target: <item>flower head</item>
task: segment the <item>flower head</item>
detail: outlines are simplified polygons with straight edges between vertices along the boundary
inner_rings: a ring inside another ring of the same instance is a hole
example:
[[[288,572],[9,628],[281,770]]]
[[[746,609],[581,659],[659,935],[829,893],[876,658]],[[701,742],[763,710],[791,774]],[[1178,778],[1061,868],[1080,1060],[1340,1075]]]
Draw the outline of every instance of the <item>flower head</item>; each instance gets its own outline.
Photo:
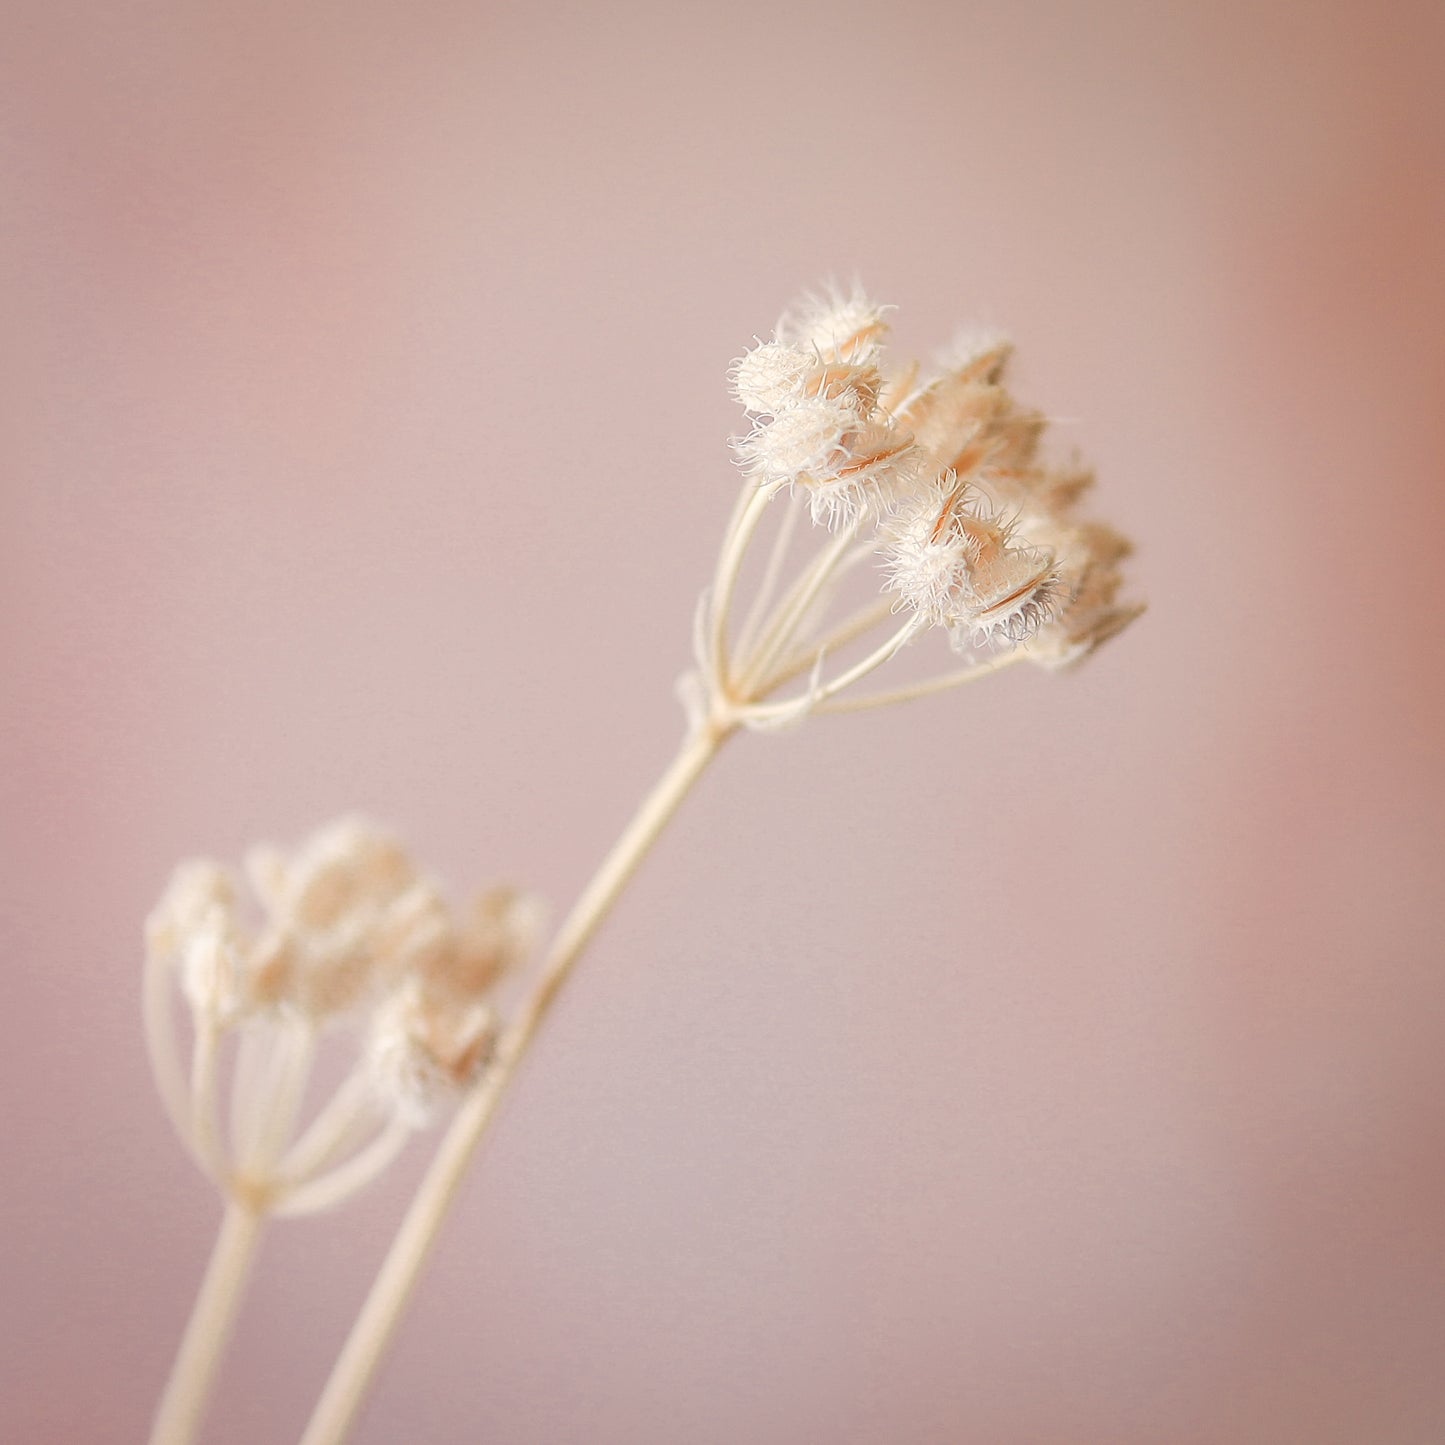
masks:
[[[886,329],[882,311],[857,290],[847,295],[835,292],[807,300],[779,322],[775,339],[758,345],[732,365],[733,394],[759,419],[752,432],[736,446],[741,463],[762,485],[802,490],[807,495],[814,519],[835,527],[886,507],[895,489],[910,482],[918,464],[913,436],[879,406],[882,377],[877,366]]]
[[[803,296],[779,321],[775,334],[780,342],[805,350],[815,351],[825,360],[856,363],[871,362],[880,354],[888,328],[883,316],[886,308],[873,303],[856,283],[848,293],[831,284],[819,292]]]
[[[758,345],[733,364],[731,375],[733,394],[746,410],[760,416],[776,416],[803,402],[815,399],[841,399],[858,412],[867,413],[877,404],[882,377],[872,363],[859,364],[840,360],[825,360],[818,350],[794,346],[776,340]]]
[[[1117,601],[1128,544],[1115,532],[1078,514],[1093,475],[1077,461],[1059,465],[1043,459],[1044,414],[1018,404],[1005,383],[1012,345],[994,332],[962,335],[929,371],[915,363],[888,365],[885,309],[857,289],[808,296],[780,318],[773,339],[759,343],[732,366],[733,393],[754,418],[753,430],[735,446],[755,496],[740,507],[698,622],[700,682],[687,695],[712,699],[702,710],[757,726],[784,726],[820,707],[878,705],[899,698],[898,689],[857,704],[833,703],[836,695],[883,665],[927,629],[941,630],[967,662],[959,674],[921,686],[924,692],[997,669],[1004,654],[1055,668],[1080,659],[1121,629],[1143,609]],[[781,540],[761,573],[767,585],[735,647],[728,637],[729,612],[747,548],[759,525],[760,508],[781,491],[803,496],[814,519],[840,534],[782,595],[770,619],[766,609],[787,544]],[[831,629],[819,625],[841,576],[871,552],[881,562],[883,589],[908,616],[894,634],[857,663],[826,677],[825,662],[889,616],[869,609]],[[785,701],[769,698],[778,687],[801,676],[810,678],[806,692]]]
[[[239,933],[235,920],[236,890],[233,878],[219,865],[206,861],[193,861],[180,865],[146,923],[147,947],[154,953],[166,954],[175,961],[181,989],[193,1009],[227,1021],[234,1017],[241,1004]]]
[[[738,446],[739,456],[762,484],[799,486],[807,494],[815,520],[836,524],[862,514],[871,507],[885,505],[893,487],[909,475],[914,460],[912,438],[873,411],[860,411],[852,395],[800,399],[760,425]]]
[[[496,1017],[489,1000],[496,984],[534,949],[542,916],[536,898],[500,887],[482,895],[450,931],[438,936],[436,946],[417,959],[408,977],[373,1011],[366,1048],[372,1080],[379,1097],[415,1126],[427,1122],[442,1099],[470,1084],[485,1063],[495,1035]]]
[[[372,1017],[366,1042],[366,1061],[373,1086],[383,1105],[414,1128],[429,1123],[441,1102],[472,1082],[486,1062],[496,1036],[495,1012],[483,1002],[454,1008],[443,1005],[417,980],[413,978],[382,1002]]]
[[[1061,592],[1052,552],[1014,542],[1015,522],[1001,518],[977,489],[948,472],[926,489],[904,500],[883,525],[887,587],[899,593],[901,601],[935,625],[949,629],[959,647],[1013,645],[1031,638],[1054,614]]]
[[[471,1084],[485,1065],[495,1031],[497,987],[529,957],[537,939],[540,909],[531,896],[496,888],[459,913],[391,835],[353,816],[324,827],[294,851],[257,847],[245,859],[253,905],[245,911],[240,878],[215,862],[181,864],[147,922],[147,1020],[158,1080],[176,1123],[205,1168],[233,1194],[269,1208],[297,1210],[323,1207],[357,1188],[392,1156],[406,1132],[426,1121],[445,1097]],[[277,1132],[294,1113],[316,1038],[344,1034],[349,1025],[361,1046],[357,1076],[367,1089],[343,1087],[309,1130],[287,1149]],[[232,1111],[238,1123],[227,1146],[211,1116],[221,1036],[230,1031],[241,1035]],[[166,1022],[172,983],[191,1007],[195,1056],[189,1075],[178,1067]],[[347,1150],[371,1133],[370,1145]]]

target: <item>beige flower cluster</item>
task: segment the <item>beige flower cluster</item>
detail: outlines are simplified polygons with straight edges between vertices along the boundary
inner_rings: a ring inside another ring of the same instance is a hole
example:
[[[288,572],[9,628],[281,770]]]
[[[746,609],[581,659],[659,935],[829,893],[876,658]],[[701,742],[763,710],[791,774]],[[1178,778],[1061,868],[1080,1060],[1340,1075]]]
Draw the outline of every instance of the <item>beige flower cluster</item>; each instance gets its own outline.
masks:
[[[1055,667],[1077,660],[1114,634],[1142,609],[1117,602],[1128,541],[1102,524],[1080,519],[1076,505],[1093,480],[1086,468],[1046,465],[1039,457],[1044,418],[1018,405],[1003,384],[1011,346],[997,337],[961,342],[928,374],[915,364],[896,371],[885,367],[885,310],[857,290],[807,299],[780,320],[773,339],[759,344],[733,365],[733,394],[757,421],[738,447],[739,458],[759,489],[790,489],[807,496],[815,522],[873,534],[889,588],[923,625],[944,627],[958,652],[1028,646],[1029,659]]]
[[[528,956],[535,942],[540,913],[534,899],[505,890],[489,892],[459,914],[395,839],[357,817],[326,826],[292,854],[258,847],[244,861],[255,921],[244,916],[241,878],[209,860],[181,864],[146,924],[149,987],[157,1029],[151,1032],[163,1094],[176,1092],[165,993],[174,985],[190,1006],[195,1053],[187,1093],[171,1110],[206,1167],[225,1185],[244,1173],[254,1189],[263,1175],[271,1193],[294,1193],[350,1152],[372,1125],[388,1140],[388,1155],[405,1131],[425,1124],[444,1100],[472,1083],[485,1063],[497,1032],[493,999],[499,982]],[[359,1049],[352,1076],[334,1101],[324,1139],[287,1153],[290,1139],[256,1137],[257,1120],[299,1110],[303,1080],[319,1037],[346,1027],[358,1034]],[[235,1134],[224,1146],[208,1113],[223,1039],[238,1037],[232,1114]]]

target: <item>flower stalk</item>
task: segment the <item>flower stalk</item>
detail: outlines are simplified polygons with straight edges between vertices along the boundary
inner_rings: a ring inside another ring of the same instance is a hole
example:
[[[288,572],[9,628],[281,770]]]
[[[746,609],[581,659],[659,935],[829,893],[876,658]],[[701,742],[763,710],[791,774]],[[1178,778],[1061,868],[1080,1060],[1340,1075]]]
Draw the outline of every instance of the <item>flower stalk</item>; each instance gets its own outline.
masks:
[[[350,1431],[468,1169],[505,1093],[577,962],[691,789],[732,735],[798,725],[810,716],[878,709],[948,691],[1026,661],[1057,671],[1086,657],[1143,610],[1117,601],[1127,540],[1076,512],[1092,474],[1039,460],[1043,416],[1019,407],[1002,383],[1011,348],[993,336],[958,341],[933,369],[887,366],[885,312],[857,290],[806,299],[732,367],[733,392],[754,423],[735,448],[745,473],[710,583],[693,617],[694,666],[678,683],[688,725],[682,745],[566,916],[533,981],[508,1007],[492,1007],[499,988],[531,951],[536,912],[521,895],[494,891],[459,921],[394,842],[353,819],[322,832],[290,860],[266,849],[247,862],[263,925],[249,932],[236,915],[236,884],[214,864],[183,867],[148,925],[145,1026],[161,1100],[192,1155],[228,1199],[220,1236],[159,1413],[151,1445],[190,1445],[266,1218],[332,1208],[370,1182],[450,1099],[455,1110],[318,1401],[300,1445],[340,1445]],[[307,1082],[321,1037],[341,1024],[363,1040],[355,1067],[304,1125]],[[889,687],[860,688],[932,632],[942,633],[957,659],[952,667]],[[191,1066],[184,1069],[171,1013],[177,988],[192,1007]],[[786,577],[804,518],[820,530],[813,552]],[[233,1036],[229,1131],[221,1128],[224,1065]],[[753,556],[771,514],[781,511],[764,557]]]
[[[482,896],[469,914],[458,918],[395,842],[361,820],[347,819],[321,831],[291,858],[266,848],[247,859],[261,921],[253,926],[242,915],[240,882],[217,863],[193,862],[180,868],[148,921],[143,1013],[153,1070],[167,1112],[193,1157],[226,1202],[218,1240],[154,1421],[151,1445],[188,1445],[195,1437],[263,1229],[269,1219],[332,1209],[377,1178],[448,1092],[461,1095],[480,1073],[495,1041],[489,995],[530,949],[535,910],[528,899],[504,890]],[[313,1066],[324,1042],[339,1039],[357,1044],[358,1058],[344,1080],[303,1126]],[[178,993],[190,1007],[190,1066],[186,1069],[174,1002]]]
[[[537,986],[502,1037],[488,1073],[461,1103],[407,1212],[314,1411],[300,1445],[335,1445],[346,1437],[408,1301],[466,1171],[501,1098],[581,954],[696,781],[735,729],[731,726],[704,726],[691,729],[677,756],[647,797],[575,904],[552,945]]]
[[[265,1221],[265,1215],[233,1200],[227,1208],[168,1382],[158,1407],[151,1436],[151,1445],[188,1445],[195,1437],[244,1294]]]

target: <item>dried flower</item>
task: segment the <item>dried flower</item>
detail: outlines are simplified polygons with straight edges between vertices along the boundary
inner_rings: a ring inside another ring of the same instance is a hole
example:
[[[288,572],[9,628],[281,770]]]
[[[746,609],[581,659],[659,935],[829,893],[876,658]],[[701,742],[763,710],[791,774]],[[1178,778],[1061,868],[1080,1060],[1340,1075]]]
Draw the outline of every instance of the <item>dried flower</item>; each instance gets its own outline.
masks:
[[[733,392],[745,408],[760,418],[752,433],[736,445],[740,461],[761,485],[802,489],[807,494],[814,519],[835,526],[887,503],[891,490],[911,477],[915,464],[913,437],[878,407],[882,378],[876,364],[886,330],[881,311],[856,290],[847,296],[835,292],[805,301],[796,312],[780,320],[775,340],[760,344],[733,364]]]
[[[1116,600],[1124,579],[1119,565],[1132,553],[1132,543],[1103,523],[1088,521],[1073,524],[1045,521],[1039,525],[1039,534],[1061,560],[1056,572],[1062,597],[1056,623],[1041,630],[1029,649],[1030,659],[1047,668],[1059,669],[1081,661],[1143,612],[1142,603],[1118,605]]]
[[[240,1008],[239,943],[235,922],[236,890],[232,878],[215,863],[196,861],[180,865],[146,924],[147,948],[154,954],[168,955],[175,961],[181,989],[194,1011],[230,1022]]]
[[[1140,612],[1117,601],[1128,543],[1110,528],[1076,515],[1092,474],[1076,464],[1053,468],[1039,459],[1044,417],[1018,406],[1003,384],[1010,344],[993,334],[958,339],[930,374],[915,363],[887,369],[885,311],[857,288],[807,297],[731,369],[731,390],[755,422],[736,448],[747,478],[695,619],[696,672],[682,680],[690,727],[677,757],[646,797],[559,929],[535,984],[499,1033],[498,989],[534,950],[538,907],[528,896],[497,889],[459,915],[395,840],[354,817],[322,830],[293,854],[258,848],[245,861],[257,908],[244,918],[239,880],[213,862],[183,864],[148,921],[145,1009],[148,1042],[161,1094],[183,1140],[229,1198],[219,1242],[159,1410],[152,1445],[190,1445],[263,1215],[325,1210],[372,1180],[442,1105],[466,1091],[305,1434],[306,1445],[339,1445],[500,1094],[594,932],[700,772],[735,731],[792,725],[815,713],[878,708],[954,687],[1027,659],[1055,669],[1085,656]],[[927,631],[942,631],[963,661],[940,676],[858,696],[857,687]],[[321,1036],[359,1042],[350,1072],[302,1130],[296,1127]],[[786,578],[796,523],[805,512],[828,530],[809,558]],[[879,565],[863,606],[834,618],[841,586],[869,562]],[[176,992],[190,1005],[192,1062],[182,1069],[172,1013]],[[782,514],[765,561],[747,567],[765,513],[779,500]],[[222,1051],[234,1058],[229,1132],[221,1130],[218,1094]],[[756,589],[741,618],[736,605],[745,577]]]
[[[887,330],[883,307],[875,305],[857,284],[847,293],[832,285],[802,297],[780,319],[775,333],[779,341],[806,350],[817,351],[824,360],[858,363],[872,362],[880,353]]]
[[[445,1095],[467,1087],[483,1067],[494,1026],[497,985],[529,955],[536,942],[540,915],[534,899],[510,890],[493,890],[459,916],[396,840],[359,817],[326,826],[291,855],[267,846],[251,851],[244,867],[255,897],[255,923],[241,915],[242,891],[233,873],[210,861],[180,866],[147,923],[147,1017],[158,1081],[173,1118],[200,1162],[227,1191],[271,1212],[300,1212],[333,1204],[385,1167],[409,1131],[427,1120]],[[319,1034],[350,1025],[362,1046],[353,1075],[307,1131],[292,1139],[301,1092]],[[223,1144],[214,1101],[221,1038],[231,1032],[239,1039],[232,1139]],[[173,981],[191,1007],[195,1055],[188,1079],[178,1064],[167,993]]]
[[[415,1128],[431,1121],[440,1100],[468,1085],[479,1072],[495,1039],[495,1014],[482,1002],[462,1007],[435,998],[418,979],[412,979],[387,998],[373,1013],[366,1044],[368,1068],[374,1087],[386,1106]]]
[[[808,297],[780,319],[773,339],[758,344],[731,367],[733,393],[756,420],[752,431],[735,445],[754,496],[745,497],[722,549],[717,578],[698,615],[698,674],[683,690],[696,714],[757,727],[794,722],[813,711],[895,701],[984,675],[1016,657],[1056,668],[1084,657],[1142,610],[1116,602],[1127,543],[1112,530],[1075,515],[1093,476],[1079,465],[1053,466],[1040,460],[1043,414],[1019,406],[1003,384],[1012,345],[993,333],[957,338],[930,375],[914,363],[891,371],[885,366],[886,312],[856,289]],[[774,606],[773,592],[787,544],[785,528],[764,571],[763,592],[736,638],[731,636],[731,611],[745,556],[767,505],[779,491],[801,495],[813,518],[838,534]],[[887,622],[891,606],[875,607],[830,629],[819,621],[843,576],[871,554],[881,561],[883,591],[906,616],[901,626],[861,661],[828,679],[823,668],[832,654]],[[871,699],[833,701],[922,633],[941,629],[968,664],[955,674]],[[771,699],[781,685],[806,674],[808,689],[785,702]]]
[[[387,1105],[418,1128],[430,1120],[442,1100],[469,1085],[481,1071],[495,1037],[496,1017],[488,999],[496,984],[533,950],[540,930],[540,910],[536,899],[507,888],[484,893],[455,928],[436,936],[436,946],[416,962],[411,973],[372,1014],[366,1048],[373,1086]]]
[[[877,405],[882,377],[874,365],[825,360],[816,349],[808,349],[774,341],[761,344],[734,363],[731,374],[733,394],[746,410],[760,416],[776,416],[803,401],[820,398],[843,400],[859,413],[869,412]]]

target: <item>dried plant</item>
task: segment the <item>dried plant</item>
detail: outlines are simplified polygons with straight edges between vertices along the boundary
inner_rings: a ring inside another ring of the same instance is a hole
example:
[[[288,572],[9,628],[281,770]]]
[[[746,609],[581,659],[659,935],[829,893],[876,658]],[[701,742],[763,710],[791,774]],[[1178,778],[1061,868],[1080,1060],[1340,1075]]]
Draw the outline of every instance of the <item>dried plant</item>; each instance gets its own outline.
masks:
[[[194,1438],[264,1220],[334,1207],[381,1173],[411,1135],[455,1099],[450,1123],[319,1401],[301,1445],[337,1445],[346,1435],[495,1105],[575,962],[698,776],[736,732],[797,725],[811,715],[879,708],[953,688],[1026,661],[1054,670],[1079,662],[1140,612],[1118,601],[1126,540],[1078,511],[1093,476],[1079,464],[1041,461],[1044,417],[1018,406],[1003,384],[1011,347],[997,336],[960,339],[932,371],[885,364],[885,312],[857,289],[806,298],[731,368],[732,390],[755,424],[735,446],[745,480],[694,623],[695,666],[679,683],[689,725],[681,748],[561,925],[533,979],[509,1007],[499,993],[522,974],[538,933],[539,906],[525,894],[495,890],[459,916],[395,841],[359,820],[345,820],[322,831],[290,858],[266,848],[246,859],[255,922],[242,917],[239,880],[215,863],[189,863],[179,869],[147,924],[146,1028],[160,1093],[184,1142],[227,1201],[221,1231],[155,1423],[152,1445],[183,1445]],[[944,634],[953,663],[935,674],[880,690],[860,686],[932,630]],[[299,1128],[316,1048],[327,1037],[352,1040],[355,1062]],[[177,994],[189,1005],[191,1067],[184,1070],[173,1013]],[[790,569],[800,524],[812,522],[818,542]],[[229,1125],[221,1127],[221,1077],[230,1060]],[[758,543],[770,515],[772,540]]]
[[[445,1099],[461,1092],[479,1077],[496,1039],[493,995],[533,948],[540,914],[533,899],[495,889],[458,917],[397,842],[360,819],[344,819],[321,831],[290,858],[271,848],[256,848],[244,862],[256,906],[254,927],[242,916],[240,879],[215,862],[182,864],[148,920],[144,1019],[154,1070],[165,1108],[196,1162],[227,1200],[218,1244],[157,1420],[154,1440],[191,1438],[264,1220],[331,1209],[379,1175]],[[354,1062],[302,1131],[296,1127],[319,1046],[328,1034],[351,1042]],[[178,991],[190,1009],[191,1068],[183,1069],[172,999]],[[222,1072],[229,1047],[231,1072],[226,1123],[222,1123]]]

